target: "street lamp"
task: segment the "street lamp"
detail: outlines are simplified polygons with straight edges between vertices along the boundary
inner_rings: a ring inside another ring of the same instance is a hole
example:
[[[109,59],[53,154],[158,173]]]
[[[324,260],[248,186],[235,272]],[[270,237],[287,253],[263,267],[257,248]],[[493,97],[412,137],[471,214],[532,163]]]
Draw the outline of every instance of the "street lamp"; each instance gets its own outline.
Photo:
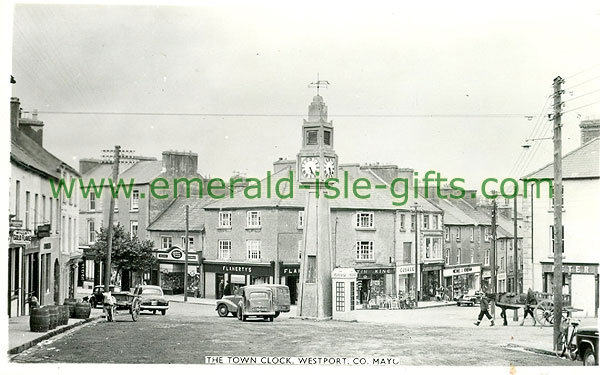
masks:
[[[418,285],[417,287],[418,281],[418,230],[419,226],[418,213],[421,206],[415,201],[412,207],[414,208],[415,216],[414,224],[415,228],[414,227],[415,235],[415,259],[414,282],[414,289],[415,303],[415,307],[418,307]]]

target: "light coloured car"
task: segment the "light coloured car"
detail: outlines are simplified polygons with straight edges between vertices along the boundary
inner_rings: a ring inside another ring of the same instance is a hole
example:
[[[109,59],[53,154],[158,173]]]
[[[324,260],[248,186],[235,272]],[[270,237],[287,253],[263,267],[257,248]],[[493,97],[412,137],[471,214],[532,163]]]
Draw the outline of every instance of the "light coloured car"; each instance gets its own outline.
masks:
[[[162,290],[160,286],[150,285],[143,285],[135,288],[133,295],[140,297],[141,302],[140,311],[152,311],[154,315],[158,311],[160,311],[162,315],[165,315],[169,307],[169,302],[165,298]]]

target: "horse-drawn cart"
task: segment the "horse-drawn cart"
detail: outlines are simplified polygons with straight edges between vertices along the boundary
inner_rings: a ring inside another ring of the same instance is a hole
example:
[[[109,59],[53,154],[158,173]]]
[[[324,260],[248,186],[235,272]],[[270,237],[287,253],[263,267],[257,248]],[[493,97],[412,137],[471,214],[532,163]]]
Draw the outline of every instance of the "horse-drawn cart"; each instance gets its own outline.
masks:
[[[134,322],[138,320],[140,313],[141,301],[139,297],[132,294],[128,292],[114,292],[110,295],[115,298],[112,305],[108,305],[105,297],[105,309],[107,316],[106,316],[108,321],[114,321],[116,315],[118,314],[117,311],[127,311],[128,314],[131,314],[132,319]]]
[[[552,326],[554,322],[554,310],[553,293],[543,293],[535,292],[535,295],[537,303],[534,308],[531,304],[529,307],[533,309],[533,316],[537,323],[543,326]],[[516,295],[513,293],[504,293],[499,295],[496,305],[502,309],[501,316],[504,320],[504,325],[507,325],[506,310],[517,310],[521,308],[525,309],[528,308],[526,293]],[[570,295],[563,295],[563,304],[562,313],[563,319],[570,317],[573,312],[582,311],[581,309],[578,309],[571,306],[571,302]]]

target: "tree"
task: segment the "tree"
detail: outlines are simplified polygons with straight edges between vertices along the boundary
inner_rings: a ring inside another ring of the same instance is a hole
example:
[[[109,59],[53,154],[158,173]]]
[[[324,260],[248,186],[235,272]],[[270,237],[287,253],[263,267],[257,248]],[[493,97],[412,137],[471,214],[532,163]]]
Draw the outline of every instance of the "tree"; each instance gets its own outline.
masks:
[[[154,247],[154,242],[149,240],[141,240],[136,236],[132,238],[129,233],[125,231],[124,227],[120,225],[113,226],[112,241],[111,264],[113,269],[119,274],[124,270],[129,271],[148,271],[157,263],[157,259],[151,254]],[[108,245],[107,244],[108,235],[107,228],[101,228],[98,234],[96,242],[90,247],[89,254],[94,256],[98,260],[105,262]]]

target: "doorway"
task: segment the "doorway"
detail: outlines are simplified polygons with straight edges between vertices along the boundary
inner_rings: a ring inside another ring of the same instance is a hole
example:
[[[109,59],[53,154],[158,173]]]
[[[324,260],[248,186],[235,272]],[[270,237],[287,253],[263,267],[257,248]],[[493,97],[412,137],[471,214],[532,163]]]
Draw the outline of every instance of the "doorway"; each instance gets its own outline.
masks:
[[[60,267],[58,259],[56,259],[54,263],[54,293],[53,297],[55,306],[56,305],[60,305]]]
[[[286,285],[288,286],[290,294],[290,300],[292,305],[295,305],[297,302],[298,292],[297,294],[298,289],[299,277],[295,276],[287,276],[286,279]]]
[[[221,299],[223,297],[224,287],[224,274],[220,273],[216,273],[215,276],[215,295],[217,299]]]

